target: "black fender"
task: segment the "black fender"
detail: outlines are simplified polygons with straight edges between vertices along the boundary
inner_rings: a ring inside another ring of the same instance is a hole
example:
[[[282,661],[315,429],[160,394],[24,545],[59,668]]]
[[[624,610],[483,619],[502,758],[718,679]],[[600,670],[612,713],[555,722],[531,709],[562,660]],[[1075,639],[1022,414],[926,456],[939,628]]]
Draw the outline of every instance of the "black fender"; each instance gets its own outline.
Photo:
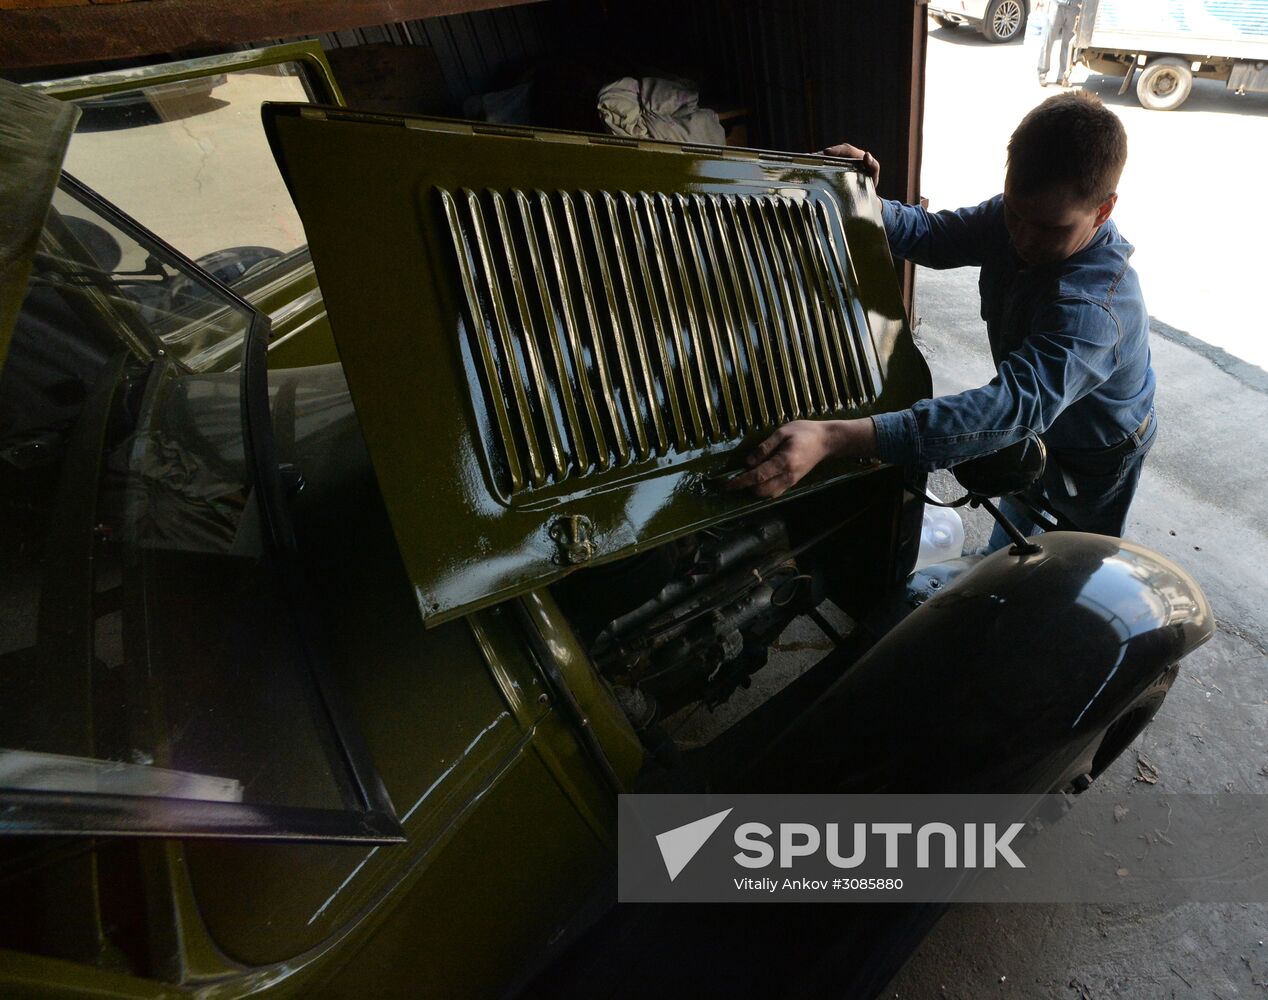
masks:
[[[1085,786],[1135,735],[1158,708],[1180,660],[1212,635],[1214,618],[1199,585],[1182,569],[1161,555],[1122,539],[1083,533],[1050,532],[1038,539],[1041,551],[1020,556],[1003,549],[985,558],[901,620],[754,759],[742,784],[748,791],[1041,793]]]

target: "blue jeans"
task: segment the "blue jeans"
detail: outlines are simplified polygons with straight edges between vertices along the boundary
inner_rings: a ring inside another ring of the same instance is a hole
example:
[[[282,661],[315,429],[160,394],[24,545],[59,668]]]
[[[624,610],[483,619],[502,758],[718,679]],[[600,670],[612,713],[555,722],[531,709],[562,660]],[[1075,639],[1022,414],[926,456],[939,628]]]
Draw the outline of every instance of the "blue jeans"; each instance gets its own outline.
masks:
[[[1128,511],[1138,484],[1144,459],[1154,442],[1158,421],[1153,410],[1143,437],[1134,432],[1118,444],[1105,449],[1051,450],[1043,477],[1026,495],[1040,508],[1052,510],[1059,530],[1075,530],[1122,537]],[[1001,512],[1026,536],[1041,532],[1029,512],[1014,498],[1008,497],[1000,505]],[[986,548],[991,552],[1011,544],[1011,538],[997,523]]]

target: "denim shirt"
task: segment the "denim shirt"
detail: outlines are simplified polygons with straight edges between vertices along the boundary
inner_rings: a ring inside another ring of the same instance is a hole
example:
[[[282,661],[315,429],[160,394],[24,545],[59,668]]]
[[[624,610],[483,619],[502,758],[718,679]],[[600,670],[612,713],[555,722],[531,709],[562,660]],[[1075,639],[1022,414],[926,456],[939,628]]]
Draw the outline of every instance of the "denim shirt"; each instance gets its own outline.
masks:
[[[882,202],[883,219],[892,255],[930,268],[980,266],[981,309],[998,375],[986,386],[918,402],[911,409],[874,415],[880,458],[887,463],[940,468],[1008,446],[1024,437],[1027,428],[1039,433],[1052,450],[1085,450],[1115,446],[1133,432],[1151,411],[1155,386],[1148,342],[1148,316],[1135,271],[1128,264],[1134,248],[1122,238],[1112,220],[1103,224],[1086,247],[1062,262],[1029,266],[1014,253],[1005,222],[1002,194],[974,207],[934,213],[895,201]]]

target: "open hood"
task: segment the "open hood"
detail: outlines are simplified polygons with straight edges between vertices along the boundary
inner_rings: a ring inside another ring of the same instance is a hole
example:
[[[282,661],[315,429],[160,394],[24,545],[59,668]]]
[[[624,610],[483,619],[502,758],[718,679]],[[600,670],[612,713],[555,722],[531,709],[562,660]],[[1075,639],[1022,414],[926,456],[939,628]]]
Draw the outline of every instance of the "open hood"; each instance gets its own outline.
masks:
[[[15,321],[25,294],[32,262],[71,135],[80,113],[75,107],[0,79],[0,368],[4,361]]]
[[[928,371],[911,341],[874,191],[853,163],[812,156],[789,156],[276,104],[263,108],[271,145],[301,215],[362,429],[421,610],[431,624],[549,582],[576,567],[617,558],[759,506],[754,498],[718,492],[717,477],[738,466],[747,449],[789,418],[857,415],[905,407],[929,392]],[[824,469],[801,490],[870,471],[866,465]]]

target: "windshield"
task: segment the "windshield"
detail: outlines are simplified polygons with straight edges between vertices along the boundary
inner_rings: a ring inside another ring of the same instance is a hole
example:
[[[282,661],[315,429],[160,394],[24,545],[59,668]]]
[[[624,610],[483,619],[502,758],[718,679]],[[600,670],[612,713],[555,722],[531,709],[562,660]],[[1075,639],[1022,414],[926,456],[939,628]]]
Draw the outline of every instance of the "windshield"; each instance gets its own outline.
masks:
[[[260,106],[263,101],[310,101],[314,99],[299,63],[291,62],[164,83],[75,101],[83,112],[65,161],[66,169],[230,287],[307,246],[303,228],[273,159],[260,124]]]
[[[266,323],[257,313],[71,179],[64,177],[44,228],[0,382],[0,699],[0,832],[294,835],[302,809],[306,836],[357,840],[380,835],[361,819],[358,783],[315,671],[321,648],[299,623],[293,580],[269,533],[276,514],[276,478],[267,475],[269,402],[261,363]],[[214,371],[185,364],[210,355],[220,360]]]
[[[237,364],[250,314],[233,307],[226,297],[210,287],[203,277],[151,242],[142,242],[102,211],[96,198],[77,184],[72,188],[66,183],[55,192],[31,288],[56,289],[58,300],[76,302],[82,310],[102,309],[117,333],[128,338],[139,354],[161,353],[188,368],[202,370],[224,370]]]

